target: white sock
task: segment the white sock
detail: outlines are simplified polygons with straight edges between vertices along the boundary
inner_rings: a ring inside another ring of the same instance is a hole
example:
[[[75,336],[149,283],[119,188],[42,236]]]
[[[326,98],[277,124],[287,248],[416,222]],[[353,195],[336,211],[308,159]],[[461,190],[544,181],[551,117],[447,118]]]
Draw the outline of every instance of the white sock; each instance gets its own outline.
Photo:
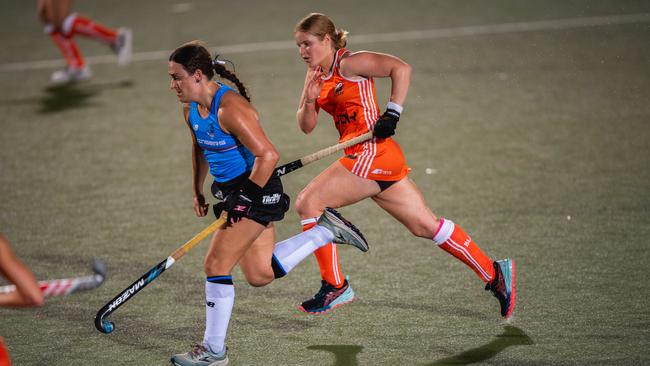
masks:
[[[329,243],[334,239],[334,235],[327,229],[321,226],[317,225],[312,228],[276,244],[273,253],[285,272],[288,273],[306,257],[312,253],[317,249]]]
[[[437,245],[441,245],[445,243],[451,236],[455,229],[455,225],[452,221],[447,219],[441,218],[441,222],[433,239],[433,240]]]
[[[230,284],[216,283],[206,281],[205,291],[206,295],[206,326],[203,343],[206,348],[215,353],[220,353],[224,348],[225,340],[233,306],[235,294],[234,287],[230,278]]]

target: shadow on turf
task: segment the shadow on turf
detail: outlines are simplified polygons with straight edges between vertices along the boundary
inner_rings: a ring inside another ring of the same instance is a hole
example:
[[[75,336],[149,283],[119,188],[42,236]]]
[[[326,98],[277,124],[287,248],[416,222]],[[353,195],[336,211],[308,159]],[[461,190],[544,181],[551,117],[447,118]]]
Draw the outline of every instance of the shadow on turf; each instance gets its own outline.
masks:
[[[466,365],[485,361],[495,356],[510,346],[525,345],[530,345],[534,344],[533,340],[522,330],[513,326],[504,326],[504,333],[500,334],[495,339],[488,343],[479,347],[468,350],[453,356],[436,361],[426,365],[429,366],[456,365]]]
[[[510,346],[525,345],[530,345],[534,344],[533,340],[522,330],[513,326],[505,326],[503,333],[499,335],[492,341],[482,346],[468,350],[456,355],[436,361],[426,365],[430,366],[457,365],[464,365],[482,362],[487,360],[495,356]],[[309,350],[318,350],[330,352],[335,355],[335,361],[334,366],[358,366],[357,355],[364,347],[352,345],[313,345],[306,348]]]
[[[335,355],[335,361],[334,366],[357,366],[358,364],[356,355],[363,349],[363,347],[354,345],[313,345],[306,348],[312,350],[320,350],[330,352]]]
[[[41,114],[48,114],[60,112],[69,109],[86,107],[90,105],[91,99],[98,95],[103,90],[131,87],[134,82],[127,80],[113,82],[85,84],[77,84],[73,83],[46,87],[44,90],[46,94],[40,101],[41,107],[37,112]]]

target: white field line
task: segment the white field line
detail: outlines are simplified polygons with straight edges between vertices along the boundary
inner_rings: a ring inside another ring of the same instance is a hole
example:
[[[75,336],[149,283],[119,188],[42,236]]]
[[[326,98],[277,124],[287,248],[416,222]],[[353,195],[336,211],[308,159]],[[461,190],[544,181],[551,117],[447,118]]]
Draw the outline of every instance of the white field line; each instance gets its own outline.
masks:
[[[650,13],[575,18],[495,24],[411,31],[350,36],[350,44],[381,42],[412,41],[417,40],[461,37],[536,31],[550,31],[624,24],[650,22]],[[217,51],[221,54],[229,54],[253,52],[287,50],[296,48],[295,41],[272,41],[219,46]],[[64,66],[64,61],[60,59],[52,60],[30,61],[0,64],[0,72],[20,71],[55,68]],[[172,51],[168,50],[133,53],[133,62],[166,60]],[[86,58],[87,63],[92,64],[116,63],[116,56],[112,55],[103,56],[91,56]],[[217,48],[213,48],[211,52],[216,52]]]

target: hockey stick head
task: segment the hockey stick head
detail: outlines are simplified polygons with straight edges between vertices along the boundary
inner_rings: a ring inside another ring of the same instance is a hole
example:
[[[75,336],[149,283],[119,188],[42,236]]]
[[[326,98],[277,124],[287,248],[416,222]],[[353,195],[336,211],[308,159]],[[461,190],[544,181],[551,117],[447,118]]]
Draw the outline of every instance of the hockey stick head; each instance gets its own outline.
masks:
[[[100,260],[95,260],[92,265],[92,269],[95,274],[95,279],[98,286],[102,284],[105,280],[107,275],[107,267],[106,263]],[[96,317],[95,322],[96,328],[100,331],[104,333],[108,333],[112,332],[114,328],[114,324],[100,317]]]
[[[114,323],[107,320],[101,319],[101,317],[96,317],[95,319],[95,323],[96,329],[103,333],[107,334],[111,333],[114,329]]]
[[[95,278],[97,279],[98,285],[102,283],[103,283],[106,278],[107,272],[107,267],[106,263],[100,260],[94,260],[93,264],[92,265],[92,269],[95,274]]]

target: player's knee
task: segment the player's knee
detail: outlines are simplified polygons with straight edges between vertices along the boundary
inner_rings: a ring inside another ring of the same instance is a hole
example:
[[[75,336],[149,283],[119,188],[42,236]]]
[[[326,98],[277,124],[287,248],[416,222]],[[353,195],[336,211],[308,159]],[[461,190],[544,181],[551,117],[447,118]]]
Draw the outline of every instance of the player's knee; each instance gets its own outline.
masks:
[[[430,239],[434,237],[436,232],[439,225],[439,221],[435,216],[433,220],[423,220],[408,226],[410,232],[415,236]]]
[[[296,211],[298,215],[302,217],[306,215],[310,215],[313,210],[313,203],[311,202],[309,193],[304,190],[298,194],[296,199],[295,206]]]
[[[267,285],[273,281],[274,280],[274,276],[272,272],[268,273],[257,273],[253,275],[248,276],[248,274],[246,277],[247,281],[251,286],[256,287],[262,287]]]
[[[209,255],[204,258],[204,271],[206,274],[209,273],[229,273],[229,270],[227,270],[223,268],[219,268],[219,262],[217,258]]]

